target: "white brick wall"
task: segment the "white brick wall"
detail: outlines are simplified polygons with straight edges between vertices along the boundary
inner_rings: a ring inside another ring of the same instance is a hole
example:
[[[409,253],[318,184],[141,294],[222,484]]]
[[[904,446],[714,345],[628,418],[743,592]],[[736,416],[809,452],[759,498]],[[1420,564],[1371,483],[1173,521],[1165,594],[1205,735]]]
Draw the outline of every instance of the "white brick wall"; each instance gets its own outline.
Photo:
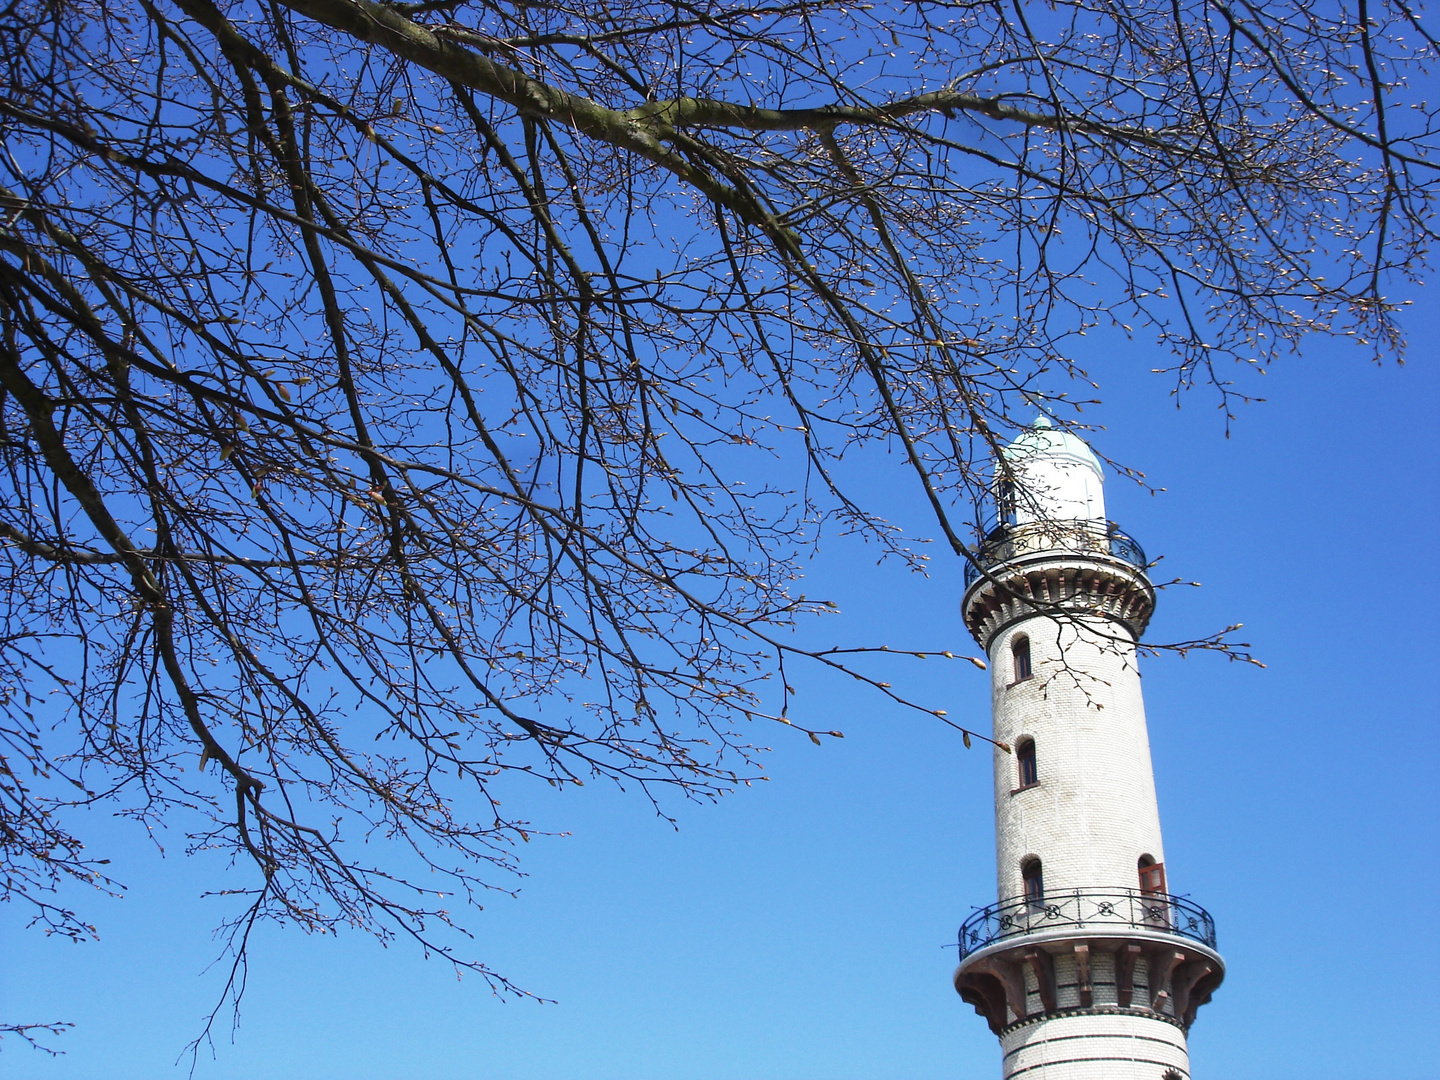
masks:
[[[1011,1029],[1002,1039],[1004,1080],[1156,1080],[1163,1080],[1166,1070],[1174,1070],[1184,1080],[1190,1078],[1185,1036],[1179,1028],[1162,1020],[1137,1015],[1099,1013],[1095,1015],[1061,1016]]]
[[[1045,890],[1138,888],[1137,861],[1144,853],[1163,863],[1164,857],[1142,695],[1133,642],[1117,623],[1096,621],[1084,627],[1043,616],[1030,617],[998,634],[991,647],[994,737],[1015,747],[1024,736],[1035,740],[1039,783],[1020,792],[1016,757],[997,750],[995,756],[998,895],[1003,898],[1022,894],[1021,861],[1032,854],[1042,860]],[[1018,634],[1029,636],[1033,675],[1015,684],[1011,647]]]

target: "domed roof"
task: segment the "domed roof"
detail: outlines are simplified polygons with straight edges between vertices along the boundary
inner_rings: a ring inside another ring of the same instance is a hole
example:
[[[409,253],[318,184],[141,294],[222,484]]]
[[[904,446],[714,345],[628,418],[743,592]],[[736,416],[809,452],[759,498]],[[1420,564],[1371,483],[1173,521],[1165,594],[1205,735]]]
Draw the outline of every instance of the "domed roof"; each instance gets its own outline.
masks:
[[[1065,459],[1089,466],[1103,479],[1104,471],[1100,462],[1086,442],[1071,432],[1055,428],[1049,418],[1041,415],[1003,451],[1006,458],[1017,464],[1023,460],[1039,457]]]

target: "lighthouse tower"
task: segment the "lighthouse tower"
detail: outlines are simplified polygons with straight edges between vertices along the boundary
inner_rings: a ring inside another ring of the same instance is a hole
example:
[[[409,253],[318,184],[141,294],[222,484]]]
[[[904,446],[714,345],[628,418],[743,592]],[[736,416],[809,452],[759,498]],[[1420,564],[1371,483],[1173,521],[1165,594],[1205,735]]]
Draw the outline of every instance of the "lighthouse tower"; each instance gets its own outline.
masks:
[[[998,902],[978,911],[961,927],[955,987],[1001,1040],[1004,1080],[1190,1080],[1186,1032],[1225,974],[1209,913],[1169,889],[1135,648],[1156,603],[1141,547],[1106,519],[1101,465],[1084,441],[1041,418],[1004,451],[992,489],[996,511],[968,573],[962,608],[966,625],[990,658],[994,738],[1014,751],[995,753]]]

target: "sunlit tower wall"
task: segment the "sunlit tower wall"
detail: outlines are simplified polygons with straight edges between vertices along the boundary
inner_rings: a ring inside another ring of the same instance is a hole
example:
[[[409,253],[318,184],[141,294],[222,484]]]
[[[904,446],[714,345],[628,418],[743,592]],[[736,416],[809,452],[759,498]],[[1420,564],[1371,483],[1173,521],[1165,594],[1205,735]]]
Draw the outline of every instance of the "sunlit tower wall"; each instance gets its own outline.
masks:
[[[1084,441],[1041,418],[1007,447],[994,475],[993,508],[961,604],[966,625],[990,658],[994,739],[1008,748],[994,752],[998,903],[977,911],[961,927],[955,988],[1000,1038],[1005,1080],[1189,1080],[1187,1031],[1225,974],[1209,913],[1169,891],[1136,649],[1156,603],[1141,547],[1105,517],[1102,466]]]

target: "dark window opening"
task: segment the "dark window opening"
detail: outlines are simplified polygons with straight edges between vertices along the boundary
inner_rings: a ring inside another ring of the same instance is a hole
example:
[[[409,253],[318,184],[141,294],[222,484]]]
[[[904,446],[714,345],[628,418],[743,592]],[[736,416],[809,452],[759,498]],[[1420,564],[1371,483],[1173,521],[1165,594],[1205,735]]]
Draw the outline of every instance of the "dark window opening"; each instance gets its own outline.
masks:
[[[1143,894],[1166,894],[1167,888],[1164,867],[1163,863],[1156,862],[1152,856],[1147,854],[1141,856],[1138,862],[1138,870],[1141,890]]]
[[[1023,862],[1021,867],[1024,895],[1026,901],[1030,904],[1036,906],[1043,904],[1044,898],[1044,890],[1041,860],[1031,856]]]
[[[1038,770],[1035,744],[1033,739],[1026,738],[1019,741],[1016,748],[1016,753],[1019,777],[1019,788],[1026,788],[1038,783]]]
[[[1016,495],[1014,482],[1003,478],[998,484],[996,490],[996,499],[998,523],[1001,527],[1016,524]]]
[[[1030,678],[1032,674],[1030,643],[1027,636],[1021,635],[1012,641],[1013,675],[1013,682],[1018,682]]]

